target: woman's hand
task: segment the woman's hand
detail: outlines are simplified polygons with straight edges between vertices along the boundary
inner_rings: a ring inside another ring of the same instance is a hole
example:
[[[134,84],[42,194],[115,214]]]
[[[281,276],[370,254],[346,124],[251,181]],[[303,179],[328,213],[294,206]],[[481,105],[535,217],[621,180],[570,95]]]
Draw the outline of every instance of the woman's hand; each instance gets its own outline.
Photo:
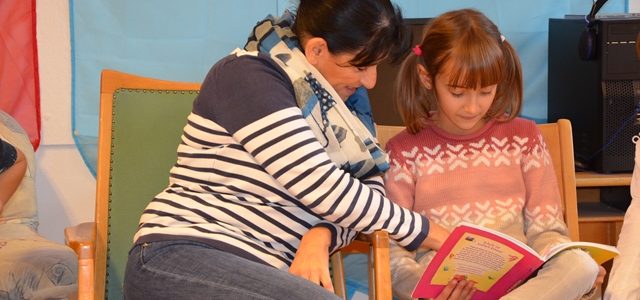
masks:
[[[314,227],[305,234],[302,239],[293,261],[289,269],[290,273],[303,278],[320,285],[329,291],[334,292],[329,271],[329,248],[331,241],[331,233],[328,228],[320,227]]]
[[[474,287],[474,281],[460,280],[454,278],[447,284],[438,297],[434,298],[434,300],[470,300],[476,290]]]
[[[434,222],[429,222],[429,230],[427,238],[423,242],[420,247],[428,249],[439,250],[442,245],[447,238],[450,234],[449,230],[440,225],[439,225]]]

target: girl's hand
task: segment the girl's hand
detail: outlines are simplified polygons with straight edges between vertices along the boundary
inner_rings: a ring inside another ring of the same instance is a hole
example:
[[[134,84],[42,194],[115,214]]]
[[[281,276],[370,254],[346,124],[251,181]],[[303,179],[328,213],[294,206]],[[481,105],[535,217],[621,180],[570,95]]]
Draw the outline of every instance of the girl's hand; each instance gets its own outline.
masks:
[[[322,286],[330,292],[334,292],[329,270],[329,247],[331,240],[331,233],[327,228],[321,227],[314,227],[305,234],[302,239],[293,261],[289,269],[290,273],[308,280]]]
[[[474,287],[475,282],[471,281],[463,280],[459,280],[454,278],[447,284],[438,297],[434,298],[434,300],[470,300],[476,290]]]

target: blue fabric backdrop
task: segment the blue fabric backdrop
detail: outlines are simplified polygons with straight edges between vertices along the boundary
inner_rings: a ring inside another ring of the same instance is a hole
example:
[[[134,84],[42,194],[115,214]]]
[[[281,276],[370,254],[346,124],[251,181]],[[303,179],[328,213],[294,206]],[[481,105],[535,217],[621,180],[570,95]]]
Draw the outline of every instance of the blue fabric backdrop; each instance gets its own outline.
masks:
[[[95,175],[96,145],[98,127],[100,71],[106,68],[169,80],[200,82],[212,64],[235,48],[243,45],[250,30],[257,21],[269,14],[279,15],[286,8],[292,5],[288,0],[201,0],[179,1],[167,0],[145,1],[110,0],[80,1],[70,0],[72,64],[72,122],[73,136],[88,167]],[[523,63],[525,86],[525,100],[523,116],[541,122],[546,121],[547,99],[547,39],[549,18],[560,18],[567,14],[587,14],[591,8],[591,0],[530,0],[526,1],[496,0],[399,0],[394,1],[402,8],[405,18],[434,17],[444,11],[466,7],[473,7],[483,12],[493,20],[517,50]],[[629,0],[610,0],[602,9],[602,13],[626,13]]]

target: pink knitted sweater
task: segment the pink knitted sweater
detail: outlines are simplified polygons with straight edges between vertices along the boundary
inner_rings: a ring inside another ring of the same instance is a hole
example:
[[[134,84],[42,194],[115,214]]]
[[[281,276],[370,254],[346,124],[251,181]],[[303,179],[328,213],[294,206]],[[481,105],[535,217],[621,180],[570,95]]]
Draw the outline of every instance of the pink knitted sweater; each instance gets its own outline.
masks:
[[[539,252],[551,244],[568,241],[566,225],[563,220],[561,200],[552,164],[540,132],[534,122],[520,118],[507,122],[491,121],[477,133],[465,136],[450,135],[435,126],[427,127],[414,136],[405,130],[387,142],[387,150],[391,159],[391,168],[385,175],[385,184],[388,197],[396,203],[425,215],[432,221],[451,229],[462,221],[473,223],[496,229],[528,244]]]

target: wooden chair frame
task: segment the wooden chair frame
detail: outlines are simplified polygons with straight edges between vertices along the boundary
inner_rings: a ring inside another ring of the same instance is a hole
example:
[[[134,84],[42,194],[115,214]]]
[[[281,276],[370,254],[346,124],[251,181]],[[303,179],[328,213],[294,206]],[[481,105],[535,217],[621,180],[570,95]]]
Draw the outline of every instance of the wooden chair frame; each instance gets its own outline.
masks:
[[[180,90],[191,91],[200,89],[200,83],[177,82],[161,80],[133,75],[113,70],[103,70],[101,80],[100,111],[100,122],[98,142],[98,152],[95,221],[83,223],[65,229],[65,242],[77,253],[79,261],[78,280],[78,299],[104,299],[106,286],[108,233],[109,225],[109,200],[110,196],[112,124],[114,94],[118,89]],[[360,244],[371,250],[371,255],[377,257],[369,260],[376,264],[376,268],[382,276],[375,276],[371,273],[372,281],[377,282],[377,286],[390,286],[390,278],[388,268],[389,254],[388,233],[380,231],[368,236],[370,242]],[[391,288],[385,291],[377,292],[383,299],[391,299]],[[357,243],[353,243],[352,247],[357,247]]]
[[[112,109],[112,103],[115,91],[122,88],[139,89],[193,90],[199,90],[201,84],[184,82],[166,81],[138,76],[112,70],[103,70],[101,80],[100,109],[98,147],[98,157],[96,181],[96,199],[95,222],[88,222],[65,228],[65,241],[76,253],[79,259],[78,282],[78,299],[105,299],[106,266],[107,246],[110,176]]]

